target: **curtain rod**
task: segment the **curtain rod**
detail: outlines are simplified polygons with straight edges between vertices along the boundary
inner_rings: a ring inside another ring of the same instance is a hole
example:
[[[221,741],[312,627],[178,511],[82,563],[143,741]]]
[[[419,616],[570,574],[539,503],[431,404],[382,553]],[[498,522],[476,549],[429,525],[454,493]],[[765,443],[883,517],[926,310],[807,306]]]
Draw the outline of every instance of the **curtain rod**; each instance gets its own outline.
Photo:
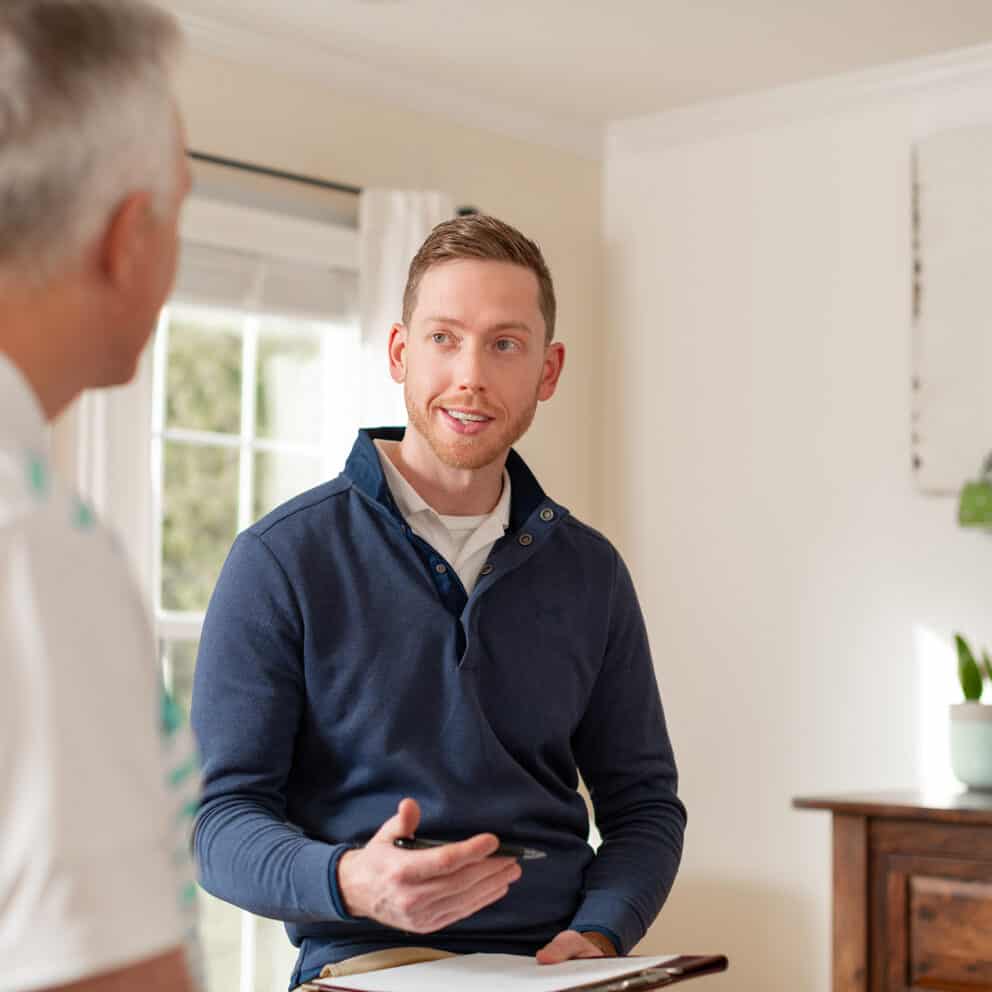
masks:
[[[255,174],[284,180],[336,192],[359,196],[363,191],[361,187],[331,181],[296,173],[285,171],[201,152],[188,148],[186,153],[189,158],[204,163],[217,165]],[[463,205],[456,208],[457,216],[470,216],[480,214],[479,208],[469,205]]]
[[[222,166],[247,172],[352,195],[359,195],[362,191],[361,187],[340,183],[245,162],[188,149],[187,156],[196,161]]]

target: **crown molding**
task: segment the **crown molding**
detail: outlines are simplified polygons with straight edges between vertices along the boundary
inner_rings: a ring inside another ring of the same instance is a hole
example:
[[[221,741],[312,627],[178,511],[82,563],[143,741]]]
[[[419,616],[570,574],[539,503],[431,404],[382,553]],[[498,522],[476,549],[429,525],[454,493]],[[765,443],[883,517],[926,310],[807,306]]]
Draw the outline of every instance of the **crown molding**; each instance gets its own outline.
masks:
[[[628,154],[718,138],[864,108],[868,106],[916,99],[945,91],[977,86],[992,86],[992,45],[985,44],[921,58],[698,104],[657,114],[614,121],[607,125],[605,147],[606,158],[618,153]]]
[[[565,120],[469,96],[456,88],[442,87],[412,79],[324,48],[303,36],[290,36],[254,31],[190,12],[176,11],[190,47],[195,51],[245,64],[265,67],[286,74],[319,82],[341,93],[444,118],[466,127],[493,132],[515,139],[569,153],[591,161],[601,160],[604,152],[604,129],[597,124]]]

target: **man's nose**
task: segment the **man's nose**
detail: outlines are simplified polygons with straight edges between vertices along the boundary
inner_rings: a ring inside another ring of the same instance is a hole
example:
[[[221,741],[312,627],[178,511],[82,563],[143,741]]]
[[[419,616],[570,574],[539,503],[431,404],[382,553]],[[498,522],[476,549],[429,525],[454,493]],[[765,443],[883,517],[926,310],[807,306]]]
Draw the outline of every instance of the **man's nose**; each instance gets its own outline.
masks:
[[[475,345],[469,345],[462,348],[459,353],[456,374],[456,383],[460,390],[482,391],[486,388],[485,356],[482,348]]]

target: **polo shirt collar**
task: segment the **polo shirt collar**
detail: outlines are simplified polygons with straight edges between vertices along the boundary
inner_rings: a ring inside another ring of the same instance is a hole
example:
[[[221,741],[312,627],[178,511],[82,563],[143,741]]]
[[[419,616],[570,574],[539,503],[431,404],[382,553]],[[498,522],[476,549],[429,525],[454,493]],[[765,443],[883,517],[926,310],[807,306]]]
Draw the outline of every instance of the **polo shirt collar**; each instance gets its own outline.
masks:
[[[418,514],[426,513],[443,522],[443,515],[423,499],[421,495],[392,462],[387,452],[376,444],[382,467],[393,497],[399,511],[404,517],[409,518]],[[489,513],[477,515],[486,519],[480,523],[480,528],[484,528],[486,534],[494,534],[499,538],[509,526],[512,486],[508,473],[504,470],[501,494],[497,503]]]
[[[374,440],[401,441],[406,433],[403,427],[361,429],[345,467],[345,473],[356,487],[367,496],[387,509],[402,522],[403,517],[391,493]],[[509,527],[512,532],[520,530],[532,515],[547,499],[542,488],[522,458],[511,448],[506,463],[506,469],[511,483]]]
[[[23,448],[40,453],[47,449],[47,424],[42,407],[33,389],[19,368],[5,354],[0,353],[0,438],[0,442],[14,443]]]

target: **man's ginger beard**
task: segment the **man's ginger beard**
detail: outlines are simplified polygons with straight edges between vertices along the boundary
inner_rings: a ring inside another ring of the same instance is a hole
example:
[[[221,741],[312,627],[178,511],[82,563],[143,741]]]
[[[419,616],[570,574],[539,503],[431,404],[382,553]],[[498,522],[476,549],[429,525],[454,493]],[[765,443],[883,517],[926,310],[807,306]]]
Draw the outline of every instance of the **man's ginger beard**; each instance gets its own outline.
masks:
[[[449,468],[475,470],[485,467],[499,458],[523,436],[529,428],[535,416],[538,401],[537,388],[529,406],[501,429],[494,425],[478,436],[460,435],[432,422],[430,410],[425,410],[415,404],[411,397],[408,389],[404,386],[404,397],[410,424],[427,442],[439,460]],[[479,401],[472,395],[450,402],[450,406],[487,409],[487,404]],[[434,404],[434,409],[441,411],[441,405]]]

